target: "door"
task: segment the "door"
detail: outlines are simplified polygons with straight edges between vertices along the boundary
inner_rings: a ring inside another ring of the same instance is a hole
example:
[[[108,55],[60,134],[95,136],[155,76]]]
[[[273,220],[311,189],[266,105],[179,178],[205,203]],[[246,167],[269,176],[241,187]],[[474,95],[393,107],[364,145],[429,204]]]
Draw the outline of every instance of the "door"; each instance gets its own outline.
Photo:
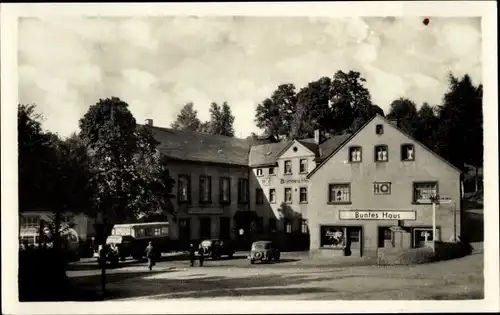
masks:
[[[211,218],[200,218],[200,240],[212,238],[211,237]]]
[[[183,218],[179,220],[179,241],[182,248],[186,248],[186,246],[188,246],[191,239],[191,222],[189,218]]]
[[[220,229],[219,238],[225,240],[230,239],[230,218],[226,217],[221,217],[220,220]]]
[[[432,247],[433,237],[433,232],[432,228],[414,228],[413,233],[414,246],[415,248],[428,247]],[[436,228],[437,239],[435,240],[439,240],[439,229]]]
[[[393,233],[390,229],[390,227],[379,227],[378,230],[378,246],[379,248],[383,248],[394,247],[394,240]]]
[[[362,246],[361,242],[362,238],[362,231],[361,227],[347,227],[346,230],[347,233],[345,255],[348,256],[361,256],[362,254]]]

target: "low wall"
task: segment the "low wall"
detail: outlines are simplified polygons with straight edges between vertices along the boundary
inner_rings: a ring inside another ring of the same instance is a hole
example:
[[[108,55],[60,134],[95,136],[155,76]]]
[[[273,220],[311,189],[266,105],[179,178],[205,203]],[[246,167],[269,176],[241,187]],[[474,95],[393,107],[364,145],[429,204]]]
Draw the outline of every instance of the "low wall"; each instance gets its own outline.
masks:
[[[437,261],[453,259],[465,256],[471,253],[471,249],[470,245],[463,243],[454,243],[436,242],[436,249],[435,254],[431,248],[413,248],[409,249],[387,248],[379,248],[377,256],[377,263],[380,265],[410,265],[427,263]]]

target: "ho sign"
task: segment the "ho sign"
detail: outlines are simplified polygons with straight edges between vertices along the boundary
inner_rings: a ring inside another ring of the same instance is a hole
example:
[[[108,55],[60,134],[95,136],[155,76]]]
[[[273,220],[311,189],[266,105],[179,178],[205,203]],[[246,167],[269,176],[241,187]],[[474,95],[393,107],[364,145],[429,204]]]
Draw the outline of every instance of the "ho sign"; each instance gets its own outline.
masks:
[[[391,194],[391,183],[389,182],[374,182],[373,185],[373,190],[375,195],[386,195]]]

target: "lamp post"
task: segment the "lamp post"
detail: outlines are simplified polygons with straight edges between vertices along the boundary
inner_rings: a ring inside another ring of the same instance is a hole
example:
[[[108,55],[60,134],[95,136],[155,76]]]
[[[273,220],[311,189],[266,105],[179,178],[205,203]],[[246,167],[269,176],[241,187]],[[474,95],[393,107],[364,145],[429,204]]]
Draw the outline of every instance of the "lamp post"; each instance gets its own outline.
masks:
[[[434,253],[435,253],[435,249],[436,229],[436,205],[443,204],[456,203],[450,198],[448,197],[441,197],[438,195],[436,195],[429,198],[432,203],[432,213],[433,211],[432,218],[432,232],[433,230],[432,239],[432,248]],[[454,214],[454,238],[456,238],[456,210],[455,211]],[[455,210],[456,209],[456,204],[455,204]]]

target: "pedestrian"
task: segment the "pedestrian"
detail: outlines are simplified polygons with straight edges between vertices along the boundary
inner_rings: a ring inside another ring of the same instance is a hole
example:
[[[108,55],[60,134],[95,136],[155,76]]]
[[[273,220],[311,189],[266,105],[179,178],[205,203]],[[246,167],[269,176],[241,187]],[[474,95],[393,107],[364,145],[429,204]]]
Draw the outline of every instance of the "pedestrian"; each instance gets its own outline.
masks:
[[[196,250],[195,251],[195,247],[193,243],[190,243],[189,253],[190,261],[190,266],[192,267],[194,266]]]
[[[200,244],[198,249],[199,259],[200,267],[204,266],[203,265],[204,259],[204,250],[201,244]]]
[[[155,264],[155,252],[151,240],[146,248],[146,256],[148,260],[148,266],[149,270],[152,270],[152,268]]]

